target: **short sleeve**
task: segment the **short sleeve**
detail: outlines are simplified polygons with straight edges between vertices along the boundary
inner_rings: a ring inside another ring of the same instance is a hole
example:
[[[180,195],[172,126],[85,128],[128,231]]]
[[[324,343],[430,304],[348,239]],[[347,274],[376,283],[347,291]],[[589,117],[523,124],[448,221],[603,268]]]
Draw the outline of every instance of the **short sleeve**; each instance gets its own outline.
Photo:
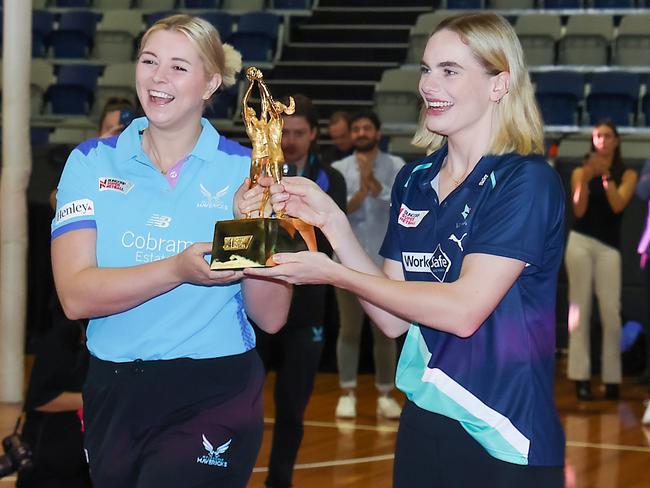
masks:
[[[402,166],[398,173],[392,186],[389,219],[387,229],[379,254],[386,259],[397,261],[401,261],[401,248],[399,244],[398,221],[399,212],[403,200],[404,184],[405,178],[409,175],[407,166]]]
[[[57,190],[57,206],[55,216],[52,222],[51,230],[53,239],[69,231],[85,228],[96,228],[95,213],[95,200],[96,190],[93,184],[93,178],[95,171],[93,162],[90,157],[76,147],[69,156],[63,171]],[[94,180],[95,185],[99,184]]]
[[[518,162],[518,166],[508,174],[502,175],[504,180],[500,182],[498,171],[494,180],[494,187],[486,202],[474,217],[470,240],[466,248],[466,254],[477,253],[492,254],[516,259],[538,267],[543,264],[544,252],[551,242],[562,238],[564,230],[564,194],[560,180],[555,170],[542,160],[527,160]]]

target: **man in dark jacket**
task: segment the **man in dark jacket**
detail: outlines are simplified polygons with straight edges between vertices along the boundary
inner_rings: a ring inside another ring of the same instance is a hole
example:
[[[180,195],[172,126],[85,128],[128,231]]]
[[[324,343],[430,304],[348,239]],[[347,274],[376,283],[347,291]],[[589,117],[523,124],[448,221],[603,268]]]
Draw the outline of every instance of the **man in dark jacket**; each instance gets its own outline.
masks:
[[[279,488],[290,487],[296,457],[303,435],[303,420],[306,407],[311,394],[323,347],[326,292],[326,285],[302,285],[294,287],[293,298],[286,325],[276,335],[269,335],[256,328],[258,350],[267,368],[275,365],[276,379],[274,395],[276,412],[268,476],[266,480],[266,487]],[[323,164],[319,156],[316,143],[318,132],[318,114],[310,99],[301,95],[294,95],[296,109],[293,115],[285,116],[282,142],[287,174],[304,176],[314,181],[335,200],[344,211],[346,206],[346,190],[345,181],[339,172]],[[331,256],[332,248],[320,230],[316,229],[318,250]]]

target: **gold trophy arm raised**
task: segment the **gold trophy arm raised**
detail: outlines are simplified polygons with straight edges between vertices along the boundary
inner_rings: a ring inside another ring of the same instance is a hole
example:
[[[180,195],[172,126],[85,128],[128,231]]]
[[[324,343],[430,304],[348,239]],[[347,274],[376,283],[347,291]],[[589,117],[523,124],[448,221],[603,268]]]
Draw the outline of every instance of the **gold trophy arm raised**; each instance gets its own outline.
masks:
[[[211,263],[211,270],[230,269],[242,269],[248,267],[262,267],[274,265],[272,255],[279,252],[296,252],[308,249],[314,251],[316,247],[315,235],[313,227],[297,219],[277,215],[273,217],[248,218],[236,220],[220,221],[215,224]],[[272,176],[277,183],[281,180],[284,158],[281,145],[284,114],[293,114],[295,110],[295,101],[290,97],[288,106],[273,99],[264,81],[262,72],[253,66],[245,72],[250,84],[242,100],[242,114],[247,134],[252,144],[251,168],[250,172],[252,184],[257,182],[262,175]],[[257,82],[261,99],[261,109],[259,117],[249,103],[253,88]],[[266,200],[261,204],[260,216],[266,205]],[[265,193],[268,199],[268,188]]]

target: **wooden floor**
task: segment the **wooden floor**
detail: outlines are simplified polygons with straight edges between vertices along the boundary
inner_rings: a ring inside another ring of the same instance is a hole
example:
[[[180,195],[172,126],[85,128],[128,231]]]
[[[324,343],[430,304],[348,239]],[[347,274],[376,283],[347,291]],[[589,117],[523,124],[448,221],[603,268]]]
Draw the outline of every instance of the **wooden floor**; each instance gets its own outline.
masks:
[[[375,414],[376,395],[371,376],[363,375],[360,379],[358,398],[358,415],[355,421],[336,421],[334,411],[339,393],[337,376],[332,374],[320,374],[317,379],[315,391],[306,414],[304,441],[298,457],[293,483],[297,488],[354,487],[387,488],[391,486],[392,456],[397,423],[378,420]],[[650,488],[650,427],[644,428],[640,423],[648,393],[645,388],[635,385],[633,378],[626,378],[620,402],[598,400],[587,403],[575,400],[573,385],[563,377],[564,366],[560,364],[558,371],[556,399],[566,432],[568,460],[576,479],[574,486],[578,488]],[[266,473],[273,417],[272,397],[270,387],[274,379],[271,375],[267,383],[265,412],[267,419],[263,446],[249,487],[262,488]],[[0,404],[0,435],[5,436],[13,426],[18,407]],[[14,487],[14,479],[10,477],[0,480],[0,488]],[[602,396],[602,392],[597,387],[595,392]]]

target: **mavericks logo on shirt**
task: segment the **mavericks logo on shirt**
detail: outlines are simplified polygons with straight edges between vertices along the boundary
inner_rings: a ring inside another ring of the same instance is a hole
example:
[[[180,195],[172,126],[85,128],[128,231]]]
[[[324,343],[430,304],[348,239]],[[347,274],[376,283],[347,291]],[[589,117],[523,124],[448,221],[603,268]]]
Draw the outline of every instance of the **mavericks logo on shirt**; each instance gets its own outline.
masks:
[[[57,224],[59,224],[73,218],[84,216],[94,215],[94,204],[92,200],[88,199],[80,199],[71,202],[63,206],[57,211],[55,220]]]

